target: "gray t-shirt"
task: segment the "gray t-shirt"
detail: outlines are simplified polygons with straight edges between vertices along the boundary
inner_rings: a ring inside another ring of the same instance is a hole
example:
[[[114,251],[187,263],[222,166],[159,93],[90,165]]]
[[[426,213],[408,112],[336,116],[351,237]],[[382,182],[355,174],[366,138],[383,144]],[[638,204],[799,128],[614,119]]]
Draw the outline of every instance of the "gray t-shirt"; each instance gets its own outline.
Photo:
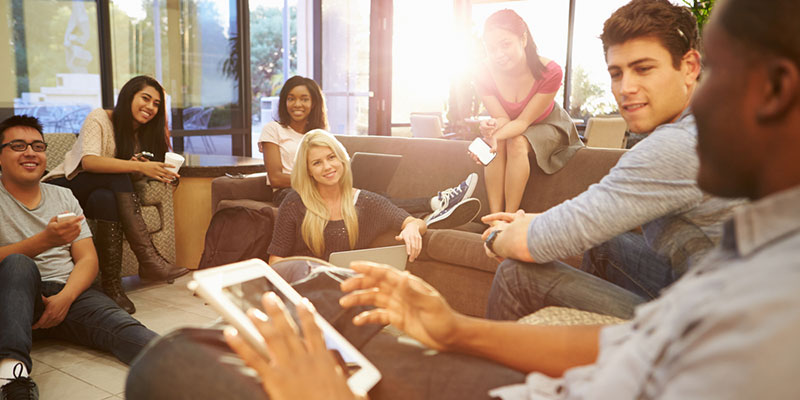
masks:
[[[571,256],[587,250],[631,229],[641,226],[648,245],[658,253],[668,258],[676,272],[683,273],[718,242],[721,235],[723,222],[731,216],[733,209],[745,201],[716,198],[704,193],[698,188],[696,178],[700,162],[696,153],[697,133],[694,118],[687,109],[676,122],[662,125],[621,157],[618,163],[600,182],[589,187],[585,193],[552,208],[533,220],[528,231],[528,250],[537,262],[546,262]]]
[[[65,212],[72,212],[79,216],[83,215],[83,210],[69,189],[45,183],[40,184],[42,194],[41,203],[31,210],[10,195],[0,180],[0,208],[3,214],[3,222],[0,226],[0,246],[7,246],[24,240],[44,230],[52,217]],[[71,243],[45,250],[34,258],[39,270],[43,281],[55,281],[65,284],[74,267],[71,251]],[[91,233],[85,219],[81,224],[81,232],[75,241],[92,237]]]

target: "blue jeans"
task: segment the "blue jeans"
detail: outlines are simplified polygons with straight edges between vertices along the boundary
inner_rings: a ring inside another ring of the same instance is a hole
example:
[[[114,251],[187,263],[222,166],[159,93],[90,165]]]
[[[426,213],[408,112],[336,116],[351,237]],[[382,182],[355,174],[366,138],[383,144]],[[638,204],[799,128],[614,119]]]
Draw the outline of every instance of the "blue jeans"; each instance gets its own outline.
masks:
[[[543,264],[525,263],[507,259],[498,267],[489,296],[486,314],[487,318],[501,320],[515,320],[548,306],[563,306],[628,319],[632,317],[636,305],[658,297],[659,291],[677,279],[667,259],[653,252],[647,245],[641,235],[634,233],[624,233],[586,252],[581,270],[557,261]]]
[[[59,293],[65,285],[58,282],[48,281],[42,282],[40,274],[35,262],[29,257],[18,254],[13,254],[0,261],[0,332],[0,358],[10,358],[22,361],[30,372],[32,367],[30,355],[33,339],[52,338],[65,340],[78,344],[113,353],[120,361],[129,364],[133,359],[150,341],[158,336],[116,305],[113,301],[100,291],[90,288],[80,294],[72,304],[63,322],[53,328],[32,330],[32,326],[40,317],[44,310],[43,296],[48,297]]]

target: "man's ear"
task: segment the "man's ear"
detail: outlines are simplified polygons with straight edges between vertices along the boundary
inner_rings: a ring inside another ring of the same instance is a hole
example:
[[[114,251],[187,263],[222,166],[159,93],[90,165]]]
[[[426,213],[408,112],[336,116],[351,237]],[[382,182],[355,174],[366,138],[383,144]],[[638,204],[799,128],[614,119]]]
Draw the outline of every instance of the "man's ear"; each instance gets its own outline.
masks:
[[[768,57],[761,60],[764,76],[762,100],[756,110],[756,115],[760,122],[782,117],[793,108],[800,99],[800,72],[797,65],[789,59],[773,57]]]
[[[686,84],[689,85],[696,83],[701,71],[701,57],[699,52],[695,49],[691,49],[684,55],[681,61],[681,66],[686,75]]]

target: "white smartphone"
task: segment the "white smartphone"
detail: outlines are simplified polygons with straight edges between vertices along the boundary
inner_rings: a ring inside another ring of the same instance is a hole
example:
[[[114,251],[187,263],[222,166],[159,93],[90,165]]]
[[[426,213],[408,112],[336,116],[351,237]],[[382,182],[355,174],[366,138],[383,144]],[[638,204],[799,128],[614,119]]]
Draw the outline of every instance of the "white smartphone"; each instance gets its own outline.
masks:
[[[268,265],[259,258],[194,272],[192,281],[188,285],[189,289],[196,292],[224,317],[226,321],[235,327],[245,339],[265,358],[269,358],[267,350],[268,344],[245,313],[248,309],[254,308],[264,312],[261,302],[262,295],[268,291],[273,291],[283,302],[286,308],[293,317],[298,328],[301,326],[296,312],[296,306],[303,299],[295,290]],[[347,377],[348,386],[357,396],[364,396],[381,378],[380,371],[370,362],[321,316],[314,311],[315,321],[321,330],[328,348],[340,362]]]
[[[58,214],[56,218],[59,223],[63,221],[64,219],[74,217],[76,216],[76,214],[71,212],[65,212],[67,213]]]
[[[485,166],[489,164],[496,156],[496,153],[490,152],[491,148],[483,139],[479,137],[472,141],[468,148],[469,151],[477,156],[480,162]]]

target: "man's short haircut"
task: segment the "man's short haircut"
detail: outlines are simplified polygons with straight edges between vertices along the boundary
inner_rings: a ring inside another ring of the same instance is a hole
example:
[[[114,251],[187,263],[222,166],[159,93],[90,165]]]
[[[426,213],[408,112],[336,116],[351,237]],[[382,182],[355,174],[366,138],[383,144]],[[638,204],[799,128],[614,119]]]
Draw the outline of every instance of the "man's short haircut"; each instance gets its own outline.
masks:
[[[5,140],[4,135],[5,131],[13,127],[27,127],[32,128],[38,131],[44,140],[43,132],[43,128],[41,124],[37,118],[32,116],[24,115],[16,115],[6,119],[0,123],[0,144]]]
[[[679,68],[681,60],[686,53],[692,49],[699,50],[699,37],[696,19],[688,8],[671,4],[668,0],[632,0],[631,2],[615,11],[604,24],[604,28],[600,38],[603,43],[603,48],[606,55],[611,46],[618,45],[637,38],[654,38],[660,41],[670,54],[674,68]]]
[[[758,1],[744,0],[730,0],[725,2],[724,7],[718,7],[713,10],[720,10],[719,21],[726,32],[757,54],[770,53],[789,58],[800,67],[800,23],[797,19],[800,15],[800,0],[762,0]]]

